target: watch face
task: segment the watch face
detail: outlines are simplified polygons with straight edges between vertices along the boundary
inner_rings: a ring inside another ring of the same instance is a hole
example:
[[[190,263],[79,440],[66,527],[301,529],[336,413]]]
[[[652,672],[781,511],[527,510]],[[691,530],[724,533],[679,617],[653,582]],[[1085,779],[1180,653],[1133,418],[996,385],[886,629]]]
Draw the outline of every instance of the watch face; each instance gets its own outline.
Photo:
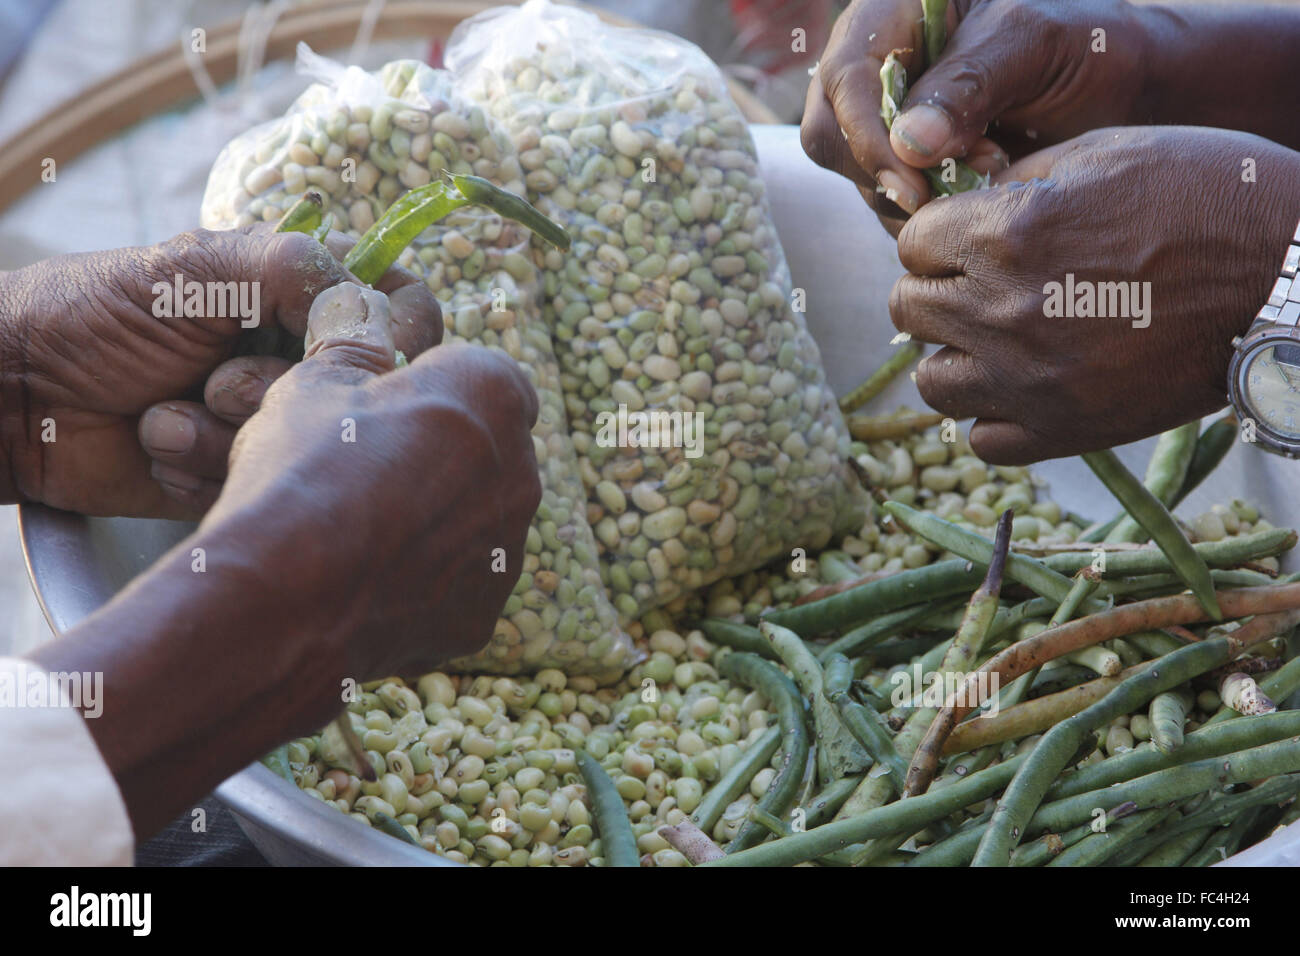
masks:
[[[1273,432],[1286,442],[1300,441],[1300,343],[1294,340],[1282,341],[1273,340],[1261,343],[1247,355],[1241,370],[1241,392],[1247,412],[1255,418],[1257,423]]]

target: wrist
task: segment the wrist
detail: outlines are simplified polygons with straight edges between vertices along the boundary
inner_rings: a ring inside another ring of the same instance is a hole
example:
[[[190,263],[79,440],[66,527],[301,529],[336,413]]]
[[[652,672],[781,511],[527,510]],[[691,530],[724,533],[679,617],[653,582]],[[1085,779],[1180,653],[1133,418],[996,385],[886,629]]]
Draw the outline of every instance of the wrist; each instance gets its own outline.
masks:
[[[346,665],[316,644],[313,628],[293,619],[268,569],[292,567],[241,544],[265,536],[250,537],[246,529],[215,527],[191,535],[99,611],[31,656],[48,671],[103,673],[103,713],[87,724],[124,798],[138,839],[155,831],[230,775],[283,741],[311,731],[326,722],[340,705],[337,690]]]

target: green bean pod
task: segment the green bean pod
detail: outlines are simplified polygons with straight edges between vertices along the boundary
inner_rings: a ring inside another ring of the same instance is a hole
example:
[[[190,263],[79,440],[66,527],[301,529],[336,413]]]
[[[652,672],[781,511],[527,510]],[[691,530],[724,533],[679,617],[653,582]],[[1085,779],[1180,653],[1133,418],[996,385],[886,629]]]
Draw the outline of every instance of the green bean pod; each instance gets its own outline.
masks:
[[[819,600],[766,614],[765,619],[809,637],[840,630],[885,613],[971,591],[980,584],[984,570],[961,558],[936,563],[874,580]]]
[[[698,621],[696,625],[714,642],[736,650],[752,653],[774,661],[780,661],[779,656],[769,643],[754,626],[718,618],[710,618]]]
[[[544,215],[524,199],[495,185],[488,180],[474,175],[448,174],[452,184],[469,202],[486,207],[506,218],[519,223],[559,250],[566,251],[570,248],[571,240],[567,232],[558,224]]]
[[[1146,489],[1123,465],[1112,450],[1087,452],[1081,457],[1167,556],[1173,569],[1187,585],[1212,619],[1222,621],[1222,613],[1215,597],[1213,584],[1207,564],[1195,551],[1165,506]]]
[[[274,228],[274,232],[297,232],[312,233],[322,224],[323,199],[318,191],[307,191],[285,212]]]
[[[640,855],[623,800],[612,781],[600,764],[583,749],[577,753],[578,766],[593,803],[598,836],[601,842],[601,851],[607,865],[613,867],[640,867]]]
[[[919,343],[910,341],[900,346],[892,355],[861,384],[839,400],[839,408],[843,414],[849,414],[857,410],[879,394],[905,369],[917,360],[923,353],[923,346]]]
[[[1240,651],[1229,638],[1218,638],[1185,647],[1147,666],[1141,671],[1123,681],[1101,700],[1049,730],[1039,742],[1001,800],[975,857],[974,865],[1006,865],[1039,804],[1085,734],[1133,710],[1153,697],[1226,662]]]
[[[1092,833],[1059,854],[1047,863],[1048,867],[1099,866],[1112,856],[1135,842],[1155,827],[1167,820],[1174,811],[1163,808],[1135,813],[1107,826],[1105,831]]]
[[[742,753],[740,757],[710,789],[690,817],[696,825],[707,833],[711,831],[728,805],[740,796],[758,771],[766,766],[782,741],[782,729],[778,726],[768,729]]]
[[[1238,424],[1234,413],[1229,413],[1208,426],[1198,439],[1182,484],[1170,503],[1171,508],[1176,507],[1183,500],[1211,474],[1237,442],[1238,434]]]
[[[721,660],[718,671],[724,676],[757,690],[765,696],[777,712],[782,741],[780,767],[757,806],[779,817],[783,816],[793,802],[803,780],[810,750],[810,743],[805,722],[803,701],[795,685],[776,667],[756,656],[741,652],[733,652]],[[752,821],[747,821],[725,849],[729,855],[748,848],[763,838],[762,828]]]
[[[1182,485],[1196,446],[1199,429],[1199,421],[1196,420],[1162,433],[1157,440],[1144,479],[1144,485],[1149,492],[1167,507],[1172,508],[1174,496]],[[1132,542],[1146,540],[1143,530],[1131,515],[1125,515],[1113,530],[1104,537],[1105,542]]]

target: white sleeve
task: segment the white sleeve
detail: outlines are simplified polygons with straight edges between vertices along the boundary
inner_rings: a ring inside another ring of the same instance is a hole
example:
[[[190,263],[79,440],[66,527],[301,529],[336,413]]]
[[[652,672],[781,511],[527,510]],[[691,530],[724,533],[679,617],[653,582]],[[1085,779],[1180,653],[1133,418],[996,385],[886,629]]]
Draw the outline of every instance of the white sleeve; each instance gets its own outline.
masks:
[[[27,660],[0,657],[0,767],[6,768],[0,791],[0,865],[60,865],[95,866],[132,865],[135,839],[122,796],[90,732],[81,713],[70,702],[84,704],[89,715],[102,706],[102,678],[89,675],[50,675]]]

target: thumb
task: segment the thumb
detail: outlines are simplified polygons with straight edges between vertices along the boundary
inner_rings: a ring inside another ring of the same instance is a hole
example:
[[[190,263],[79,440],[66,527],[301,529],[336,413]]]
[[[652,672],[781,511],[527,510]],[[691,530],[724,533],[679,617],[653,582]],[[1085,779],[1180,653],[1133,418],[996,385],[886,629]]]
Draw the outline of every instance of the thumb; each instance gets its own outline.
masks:
[[[916,168],[934,166],[946,157],[964,156],[984,134],[990,123],[1024,97],[1025,84],[1038,72],[1033,60],[1037,55],[1034,44],[1025,44],[1022,33],[1012,30],[993,13],[985,13],[987,7],[978,7],[960,23],[937,61],[915,80],[891,131],[891,143],[898,157]]]
[[[344,282],[330,288],[317,296],[310,309],[305,343],[304,366],[336,379],[344,370],[353,373],[344,377],[354,380],[356,370],[377,375],[395,368],[395,351],[390,304],[385,294],[355,283]]]

